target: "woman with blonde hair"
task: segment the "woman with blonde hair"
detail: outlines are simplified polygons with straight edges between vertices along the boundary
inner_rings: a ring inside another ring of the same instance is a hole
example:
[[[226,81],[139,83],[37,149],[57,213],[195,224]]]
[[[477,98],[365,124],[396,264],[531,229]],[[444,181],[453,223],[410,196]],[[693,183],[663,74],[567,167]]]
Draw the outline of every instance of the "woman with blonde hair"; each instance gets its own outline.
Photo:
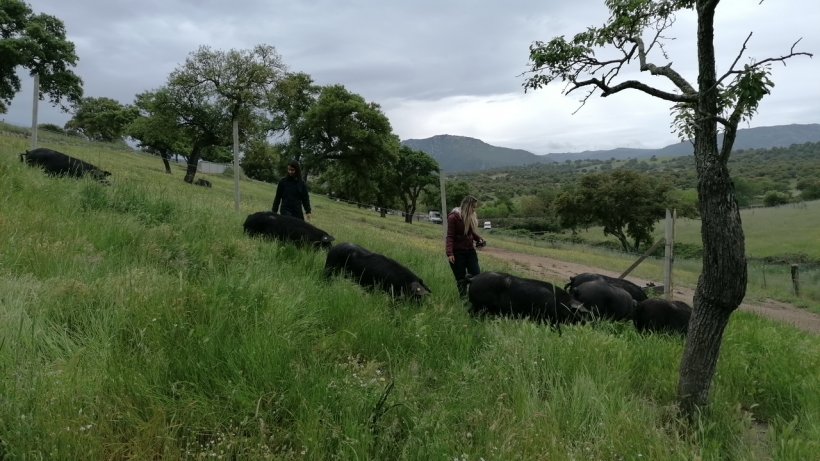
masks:
[[[477,233],[478,223],[476,212],[478,201],[474,196],[468,195],[462,201],[460,207],[454,208],[447,216],[447,234],[445,240],[445,248],[449,263],[455,277],[458,290],[461,297],[466,296],[467,286],[466,274],[474,276],[480,273],[476,247],[483,247],[487,242]]]

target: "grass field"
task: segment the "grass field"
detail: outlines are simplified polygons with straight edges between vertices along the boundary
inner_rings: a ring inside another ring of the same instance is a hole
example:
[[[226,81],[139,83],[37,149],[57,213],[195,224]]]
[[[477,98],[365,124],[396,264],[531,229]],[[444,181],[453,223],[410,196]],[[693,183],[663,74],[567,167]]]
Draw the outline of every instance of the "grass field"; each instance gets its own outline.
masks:
[[[338,242],[352,241],[397,259],[419,274],[434,293],[421,305],[397,301],[343,279],[323,280],[324,253],[245,237],[240,226],[248,213],[270,208],[272,185],[242,181],[242,210],[235,212],[232,179],[211,175],[212,190],[183,184],[181,170],[166,176],[159,158],[128,153],[116,147],[43,136],[42,144],[88,160],[113,173],[110,187],[86,180],[51,178],[21,164],[15,156],[28,146],[26,138],[0,134],[0,459],[406,459],[493,460],[528,459],[815,460],[820,452],[820,338],[743,312],[735,313],[726,333],[710,406],[691,426],[679,418],[674,402],[683,340],[665,335],[641,336],[628,324],[597,323],[563,328],[563,333],[526,321],[474,319],[459,299],[442,251],[441,226],[402,223],[398,217],[381,218],[373,212],[314,196],[314,223],[334,235]],[[493,244],[553,253],[607,267],[624,262],[617,254],[576,247],[537,247],[494,235]],[[483,260],[484,270],[516,270],[499,262]]]

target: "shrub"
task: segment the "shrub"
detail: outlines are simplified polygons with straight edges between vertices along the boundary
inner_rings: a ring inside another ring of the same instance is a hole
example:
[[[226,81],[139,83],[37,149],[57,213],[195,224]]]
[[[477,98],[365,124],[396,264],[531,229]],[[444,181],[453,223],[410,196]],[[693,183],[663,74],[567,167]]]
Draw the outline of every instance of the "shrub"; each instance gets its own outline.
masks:
[[[60,134],[65,134],[65,130],[61,127],[55,124],[46,123],[44,124],[39,124],[38,127],[40,130],[47,131]]]
[[[789,203],[791,199],[790,195],[782,192],[774,191],[768,191],[764,196],[763,201],[765,206],[769,207],[781,205]]]

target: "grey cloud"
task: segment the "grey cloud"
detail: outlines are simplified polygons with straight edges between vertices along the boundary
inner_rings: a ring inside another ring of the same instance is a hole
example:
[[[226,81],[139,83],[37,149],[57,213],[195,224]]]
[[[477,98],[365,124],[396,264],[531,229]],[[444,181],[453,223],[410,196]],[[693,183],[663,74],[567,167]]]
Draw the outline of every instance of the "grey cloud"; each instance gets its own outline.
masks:
[[[514,2],[459,0],[378,1],[374,0],[233,0],[146,0],[138,3],[131,0],[36,0],[35,11],[54,15],[65,22],[69,37],[76,45],[80,60],[77,71],[84,81],[87,96],[108,96],[129,104],[136,94],[163,85],[169,73],[201,44],[218,49],[247,49],[262,43],[275,46],[291,70],[309,73],[320,84],[340,84],[374,102],[399,108],[403,101],[437,101],[458,96],[485,97],[502,94],[521,95],[530,44],[536,40],[548,40],[557,35],[574,35],[589,26],[602,24],[607,14],[603,0],[522,0]],[[794,0],[790,6],[768,1],[759,6],[744,0],[724,0],[721,4],[717,33],[718,52],[732,60],[748,32],[755,30],[749,51],[760,57],[786,52],[793,41],[805,35],[802,45],[808,52],[820,50],[820,38],[815,30],[820,8],[811,0]],[[762,106],[760,120],[815,123],[820,114],[811,102],[816,86],[808,80],[816,73],[816,63],[802,64],[796,69],[789,63],[787,85],[777,86],[769,104]],[[693,82],[695,67],[691,38],[670,43],[676,67]],[[30,90],[23,90],[4,117],[13,123],[26,124],[30,121]],[[560,146],[589,143],[591,137],[566,131],[555,136],[509,134],[506,138],[520,137],[544,145],[539,139],[559,139]],[[43,105],[40,120],[61,123],[69,117]],[[607,109],[617,114],[635,98],[607,99]],[[603,131],[596,141],[613,133],[628,133],[629,139],[641,138],[629,127]],[[752,23],[758,7],[781,19]],[[543,117],[572,117],[546,108]],[[781,24],[787,20],[794,25],[784,32]],[[685,28],[689,19],[682,16],[678,25]],[[581,115],[564,124],[580,124]],[[586,109],[594,120],[606,120]],[[775,82],[780,82],[780,69],[775,70]],[[625,120],[607,120],[614,124],[626,124]],[[796,101],[804,108],[788,107]],[[804,88],[802,97],[791,96]],[[406,114],[406,123],[413,123],[411,115]],[[418,118],[429,118],[429,114],[417,114]]]

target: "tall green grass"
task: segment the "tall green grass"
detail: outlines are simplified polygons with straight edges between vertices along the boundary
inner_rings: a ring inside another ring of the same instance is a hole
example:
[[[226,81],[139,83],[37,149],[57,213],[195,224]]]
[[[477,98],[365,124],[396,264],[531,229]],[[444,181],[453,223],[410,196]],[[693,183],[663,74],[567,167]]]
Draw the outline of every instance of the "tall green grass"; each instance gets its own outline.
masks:
[[[664,459],[815,459],[820,449],[820,339],[745,313],[735,314],[728,329],[710,407],[692,426],[681,421],[674,406],[682,340],[664,335],[640,336],[630,325],[601,323],[563,328],[561,334],[545,326],[523,321],[473,319],[459,299],[442,250],[441,227],[380,218],[371,212],[314,196],[314,223],[342,241],[353,241],[402,261],[424,279],[434,293],[421,306],[364,289],[344,278],[323,278],[324,253],[244,236],[240,227],[247,213],[269,208],[273,186],[243,181],[242,211],[234,212],[231,180],[214,175],[212,190],[183,184],[180,173],[165,175],[159,159],[78,142],[49,145],[97,164],[114,174],[111,187],[84,180],[49,178],[23,165],[12,155],[24,149],[25,138],[2,137],[0,157],[0,458],[13,459]],[[517,270],[489,258],[481,259],[485,269]],[[574,249],[561,249],[572,259],[594,258]],[[499,245],[523,245],[495,237]]]

